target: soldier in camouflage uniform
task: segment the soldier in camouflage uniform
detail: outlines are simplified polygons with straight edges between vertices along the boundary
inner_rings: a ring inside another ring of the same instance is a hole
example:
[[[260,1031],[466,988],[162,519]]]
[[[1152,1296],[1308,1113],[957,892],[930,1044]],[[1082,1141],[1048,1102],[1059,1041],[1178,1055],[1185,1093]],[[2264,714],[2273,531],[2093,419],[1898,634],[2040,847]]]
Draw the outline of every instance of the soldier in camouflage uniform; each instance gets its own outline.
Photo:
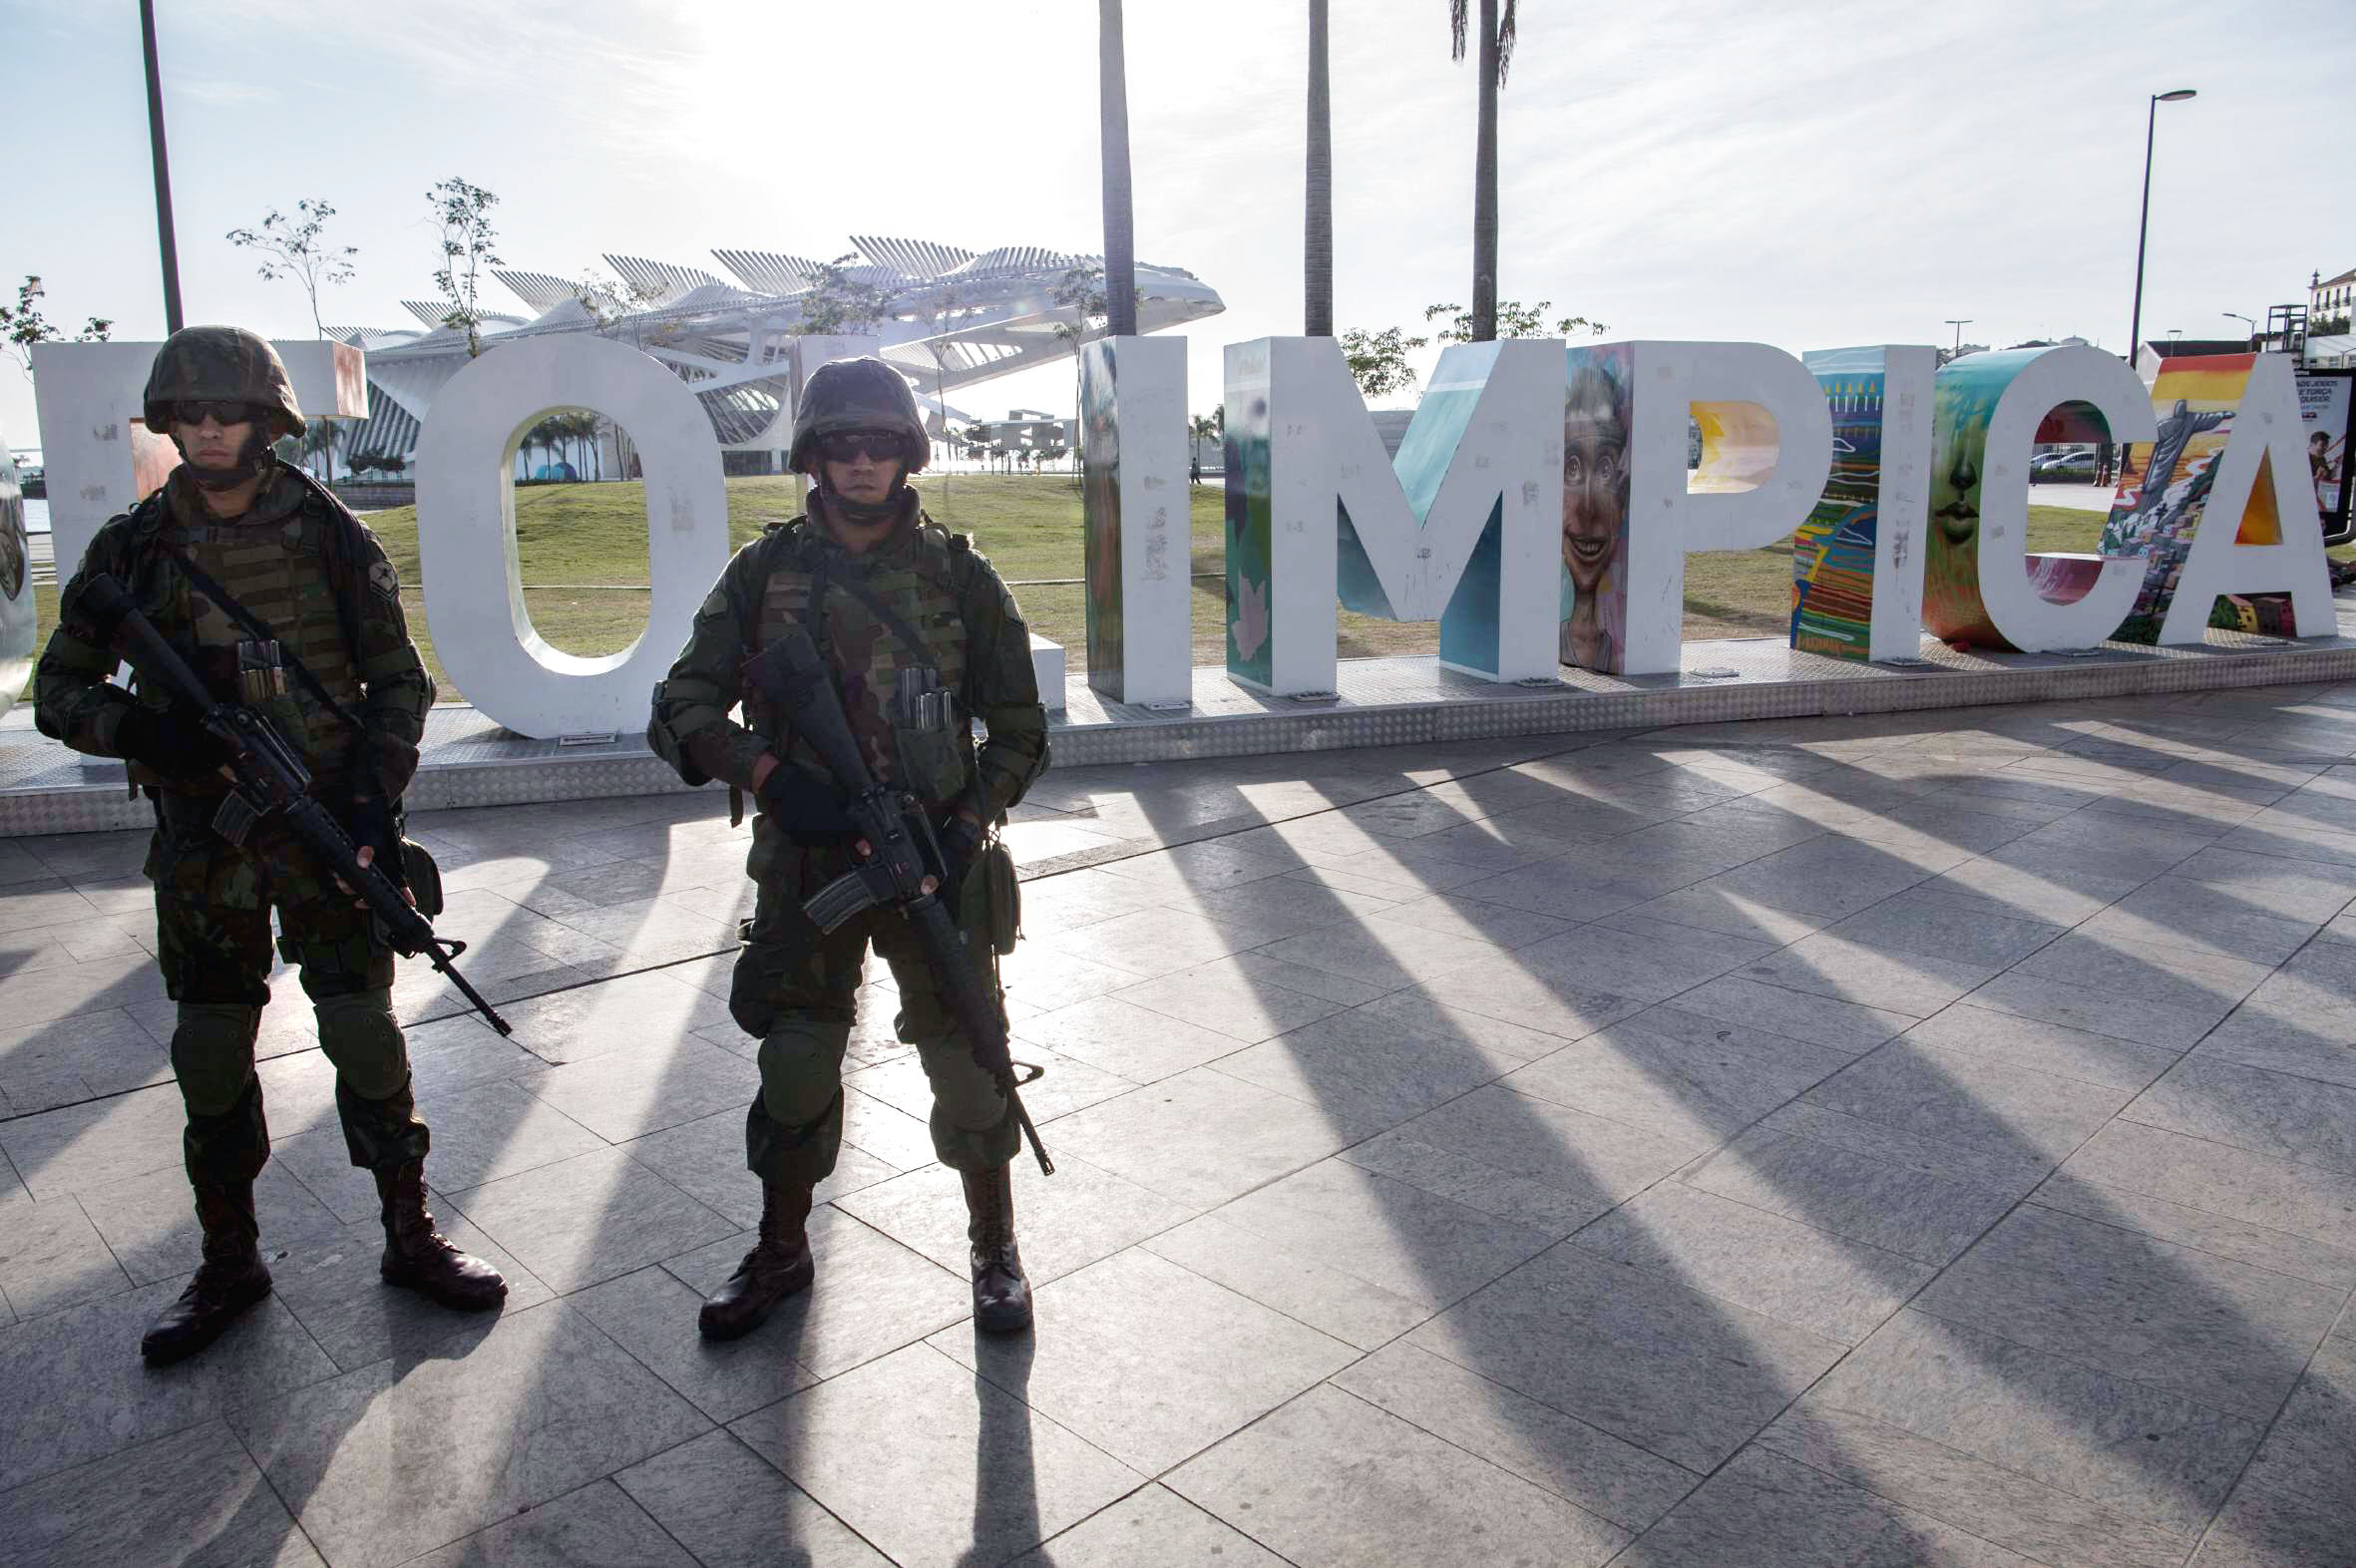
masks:
[[[253,1053],[272,961],[271,911],[278,913],[278,952],[299,969],[324,1051],[337,1068],[336,1103],[352,1161],[375,1174],[386,1237],[382,1278],[459,1309],[491,1307],[506,1295],[501,1275],[442,1239],[423,1203],[427,1126],[415,1115],[405,1043],[392,1008],[393,957],[354,898],[283,828],[271,823],[233,847],[209,827],[226,791],[221,748],[162,691],[112,685],[118,657],[80,604],[82,587],[95,573],[111,574],[218,695],[260,707],[303,755],[320,791],[366,858],[399,880],[399,808],[435,689],[407,633],[395,574],[369,533],[328,491],[271,456],[271,441],[305,429],[281,363],[266,341],[241,329],[196,326],[175,334],[158,353],[144,397],[147,426],[173,438],[185,461],[160,491],[102,528],[60,599],[60,624],[38,665],[36,720],[42,732],[86,754],[121,758],[157,805],[158,825],[145,869],[156,888],[159,963],[179,1013],[170,1049],[188,1115],[183,1151],[204,1237],[202,1267],[143,1339],[143,1355],[158,1365],[195,1354],[272,1288],[259,1256],[252,1185],[270,1150]],[[201,574],[274,633],[275,648],[231,617],[198,578]],[[286,675],[299,659],[331,701]]]
[[[825,935],[801,912],[802,901],[851,868],[860,853],[833,780],[745,678],[746,664],[789,626],[802,626],[835,672],[835,687],[875,774],[924,800],[940,829],[972,964],[998,996],[989,912],[1011,867],[983,852],[989,833],[1046,765],[1045,713],[1036,688],[1027,629],[1011,595],[982,555],[926,518],[907,479],[928,459],[928,443],[908,384],[879,359],[830,362],[811,376],[797,413],[790,463],[816,482],[808,515],[771,528],[737,554],[699,611],[686,647],[655,693],[648,739],[691,785],[718,778],[759,800],[748,866],[758,897],[732,980],[731,1013],[759,1043],[761,1087],[747,1114],[747,1163],[765,1189],[758,1244],[700,1313],[701,1332],[718,1339],[747,1333],[814,1276],[805,1228],[815,1185],[835,1168],[843,1116],[840,1074],[869,943],[890,964],[899,991],[898,1037],[917,1048],[935,1096],[930,1123],[937,1155],[965,1179],[977,1324],[995,1333],[1027,1327],[1031,1304],[1014,1239],[1009,1167],[1020,1137],[1005,1094],[973,1057],[909,925],[899,914],[874,910]],[[931,670],[953,698],[950,724],[913,728],[894,695],[906,672]],[[970,738],[975,717],[987,729],[979,751]],[[745,725],[727,715],[742,700]]]

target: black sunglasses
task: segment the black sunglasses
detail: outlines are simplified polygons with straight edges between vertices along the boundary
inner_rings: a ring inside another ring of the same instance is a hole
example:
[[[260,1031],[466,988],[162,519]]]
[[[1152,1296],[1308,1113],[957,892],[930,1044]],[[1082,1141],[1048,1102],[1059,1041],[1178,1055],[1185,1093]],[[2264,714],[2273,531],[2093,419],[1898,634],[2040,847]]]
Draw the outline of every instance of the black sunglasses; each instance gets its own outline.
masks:
[[[177,403],[174,407],[174,421],[179,424],[199,425],[208,417],[222,427],[257,421],[261,412],[251,403],[231,400],[192,400]]]
[[[862,457],[875,462],[897,461],[905,455],[905,438],[896,431],[871,429],[834,432],[820,438],[821,450],[826,460],[832,462],[850,462]]]

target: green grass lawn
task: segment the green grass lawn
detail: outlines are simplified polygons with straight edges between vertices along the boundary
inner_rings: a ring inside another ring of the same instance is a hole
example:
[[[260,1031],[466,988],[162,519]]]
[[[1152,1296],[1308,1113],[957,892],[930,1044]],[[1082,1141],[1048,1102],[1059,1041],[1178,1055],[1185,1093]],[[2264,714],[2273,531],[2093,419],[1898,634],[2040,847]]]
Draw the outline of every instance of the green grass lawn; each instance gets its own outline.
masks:
[[[519,553],[529,612],[542,635],[557,646],[582,655],[618,651],[642,631],[646,615],[647,536],[642,484],[608,483],[526,487],[515,493]],[[1064,645],[1073,672],[1085,667],[1084,607],[1080,496],[1073,476],[930,475],[919,478],[928,513],[949,528],[970,534],[1014,588],[1033,630]],[[1748,552],[1698,554],[1688,558],[1684,631],[1688,638],[1782,636],[1789,610],[1790,548],[1785,544]],[[1193,645],[1197,664],[1217,664],[1224,658],[1223,492],[1214,484],[1192,490],[1192,565],[1194,585]],[[368,521],[402,576],[411,628],[438,680],[442,679],[423,612],[414,507],[372,514]],[[743,477],[727,481],[731,545],[741,545],[799,510],[793,480]],[[1393,622],[1344,611],[1339,649],[1344,657],[1436,651],[1437,624]],[[2028,541],[2031,551],[2092,551],[2101,532],[2102,515],[2059,508],[2032,507]],[[43,627],[55,624],[55,589],[41,588],[39,607]]]

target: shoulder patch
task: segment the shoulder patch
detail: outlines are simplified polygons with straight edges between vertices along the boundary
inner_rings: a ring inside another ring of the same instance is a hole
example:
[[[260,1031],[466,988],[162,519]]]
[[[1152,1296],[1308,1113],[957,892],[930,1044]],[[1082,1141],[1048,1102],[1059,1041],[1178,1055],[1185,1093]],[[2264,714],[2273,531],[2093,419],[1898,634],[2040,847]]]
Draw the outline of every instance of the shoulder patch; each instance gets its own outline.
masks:
[[[380,558],[370,564],[367,575],[370,588],[383,598],[398,600],[399,581],[396,569],[387,561]]]

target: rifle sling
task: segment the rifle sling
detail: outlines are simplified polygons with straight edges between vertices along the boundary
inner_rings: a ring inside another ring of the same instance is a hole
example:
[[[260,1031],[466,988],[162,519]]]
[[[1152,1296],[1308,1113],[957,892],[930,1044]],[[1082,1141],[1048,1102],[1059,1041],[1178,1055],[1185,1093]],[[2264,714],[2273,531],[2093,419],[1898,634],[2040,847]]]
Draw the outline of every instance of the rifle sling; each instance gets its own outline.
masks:
[[[288,667],[311,695],[358,735],[366,736],[366,724],[328,691],[297,653],[184,551],[170,552],[195,586],[218,604],[231,620],[258,640],[277,642]]]

